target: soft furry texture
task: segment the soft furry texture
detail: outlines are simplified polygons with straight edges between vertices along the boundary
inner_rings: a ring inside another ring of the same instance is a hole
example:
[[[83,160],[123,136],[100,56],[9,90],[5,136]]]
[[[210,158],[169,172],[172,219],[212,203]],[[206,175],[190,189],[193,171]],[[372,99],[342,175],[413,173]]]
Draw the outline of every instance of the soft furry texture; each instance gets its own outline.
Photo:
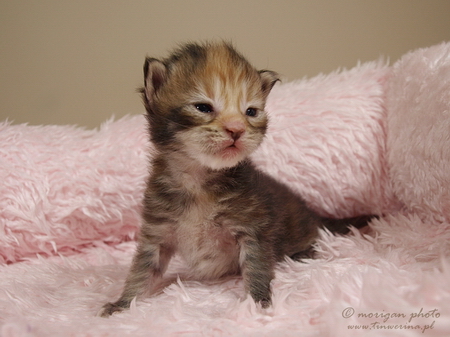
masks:
[[[141,201],[147,175],[148,143],[143,118],[126,118],[117,123],[107,122],[97,131],[89,131],[71,126],[41,126],[11,125],[5,122],[0,125],[0,262],[7,263],[16,262],[37,254],[49,255],[69,252],[97,242],[116,243],[133,238],[140,223],[140,213]]]
[[[268,103],[272,121],[267,138],[254,158],[258,165],[302,194],[312,207],[325,215],[348,216],[363,213],[378,213],[383,217],[373,221],[369,230],[338,238],[324,231],[317,245],[318,259],[301,262],[287,261],[278,265],[273,285],[273,306],[265,310],[256,307],[252,299],[245,296],[241,278],[237,277],[213,283],[189,281],[182,259],[176,258],[170,265],[165,289],[158,295],[133,304],[130,310],[105,319],[94,316],[103,303],[117,298],[122,288],[135,245],[133,239],[140,222],[139,215],[147,170],[147,155],[152,153],[143,116],[126,117],[115,122],[109,121],[98,130],[90,131],[74,127],[54,126],[37,127],[4,123],[0,127],[0,272],[0,335],[5,336],[280,336],[448,336],[450,332],[450,267],[449,180],[450,43],[410,52],[391,67],[379,62],[366,63],[351,70],[275,86]]]
[[[269,97],[267,108],[271,113],[271,121],[265,142],[253,157],[255,162],[273,176],[290,186],[304,196],[313,208],[323,215],[345,217],[357,214],[381,214],[396,208],[392,193],[388,188],[388,178],[385,154],[385,134],[386,112],[384,108],[384,87],[390,71],[384,62],[378,61],[364,64],[351,70],[324,75],[308,80],[296,81],[276,86]]]
[[[387,92],[386,106],[390,112],[388,122],[389,131],[387,140],[390,175],[394,191],[399,199],[409,211],[413,211],[424,217],[432,216],[437,219],[448,222],[450,221],[450,100],[450,44],[443,44],[415,51],[406,55],[394,65],[391,78]]]

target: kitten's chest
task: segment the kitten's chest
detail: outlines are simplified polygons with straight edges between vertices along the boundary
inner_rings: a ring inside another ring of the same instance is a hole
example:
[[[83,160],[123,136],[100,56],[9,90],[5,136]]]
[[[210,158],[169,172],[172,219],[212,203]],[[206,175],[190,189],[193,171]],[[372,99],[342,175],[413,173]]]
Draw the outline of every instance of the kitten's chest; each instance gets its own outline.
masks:
[[[228,274],[237,272],[239,268],[238,266],[239,248],[234,231],[233,220],[229,217],[224,215],[224,208],[214,199],[205,195],[197,195],[195,199],[179,218],[176,231],[177,243],[178,250],[198,276],[202,278],[215,278]]]

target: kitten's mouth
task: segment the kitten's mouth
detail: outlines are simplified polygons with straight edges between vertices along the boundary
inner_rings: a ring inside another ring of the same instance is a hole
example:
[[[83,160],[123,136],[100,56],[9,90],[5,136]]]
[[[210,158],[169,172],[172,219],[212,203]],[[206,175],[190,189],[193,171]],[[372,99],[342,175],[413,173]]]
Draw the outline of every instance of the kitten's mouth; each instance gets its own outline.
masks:
[[[219,169],[232,167],[236,165],[243,159],[244,159],[248,151],[246,143],[239,140],[223,140],[217,143],[211,142],[209,149],[205,152],[202,153],[206,156],[198,157],[198,158],[204,165],[210,167],[214,169]]]
[[[242,152],[242,146],[235,141],[234,140],[230,143],[226,144],[223,145],[225,145],[220,152],[221,157],[224,158],[229,159],[227,158],[232,158],[238,155]]]
[[[237,140],[232,139],[228,139],[222,143],[222,147],[223,149],[227,149],[232,148],[237,149],[241,147],[242,143],[239,139]]]

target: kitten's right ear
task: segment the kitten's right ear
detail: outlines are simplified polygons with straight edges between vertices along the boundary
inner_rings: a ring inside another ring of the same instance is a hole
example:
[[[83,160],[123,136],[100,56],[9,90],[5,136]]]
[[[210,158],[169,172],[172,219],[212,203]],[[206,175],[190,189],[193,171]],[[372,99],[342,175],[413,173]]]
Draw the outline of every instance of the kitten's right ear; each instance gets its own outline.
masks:
[[[158,91],[165,82],[167,78],[167,69],[163,62],[153,58],[146,58],[144,65],[144,81],[145,85],[144,90],[145,96],[148,102],[153,102],[153,97]]]
[[[259,72],[262,82],[262,90],[266,97],[267,97],[273,87],[277,81],[280,81],[279,75],[275,72],[267,70],[261,70]]]

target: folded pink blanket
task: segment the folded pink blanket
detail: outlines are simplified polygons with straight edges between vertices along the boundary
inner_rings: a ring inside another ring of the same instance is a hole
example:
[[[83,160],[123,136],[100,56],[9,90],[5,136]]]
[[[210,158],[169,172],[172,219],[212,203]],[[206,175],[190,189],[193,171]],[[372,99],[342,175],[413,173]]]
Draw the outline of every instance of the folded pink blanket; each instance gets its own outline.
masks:
[[[450,43],[412,51],[391,66],[380,61],[363,64],[352,69],[278,85],[272,91],[267,106],[271,119],[268,136],[253,158],[259,167],[299,192],[315,210],[325,215],[339,217],[367,213],[380,215],[365,232],[354,231],[352,235],[339,238],[324,232],[317,246],[318,258],[301,263],[288,260],[278,266],[273,284],[273,307],[265,310],[256,307],[251,299],[246,298],[241,279],[237,277],[213,283],[197,282],[183,278],[184,263],[177,257],[170,266],[166,287],[160,294],[133,304],[131,309],[107,319],[94,317],[101,305],[116,298],[121,290],[133,252],[135,234],[140,225],[140,210],[152,147],[147,138],[145,117],[138,115],[108,121],[95,131],[71,126],[39,126],[0,124],[0,336],[201,336],[418,336],[442,336],[450,334],[450,240]]]

